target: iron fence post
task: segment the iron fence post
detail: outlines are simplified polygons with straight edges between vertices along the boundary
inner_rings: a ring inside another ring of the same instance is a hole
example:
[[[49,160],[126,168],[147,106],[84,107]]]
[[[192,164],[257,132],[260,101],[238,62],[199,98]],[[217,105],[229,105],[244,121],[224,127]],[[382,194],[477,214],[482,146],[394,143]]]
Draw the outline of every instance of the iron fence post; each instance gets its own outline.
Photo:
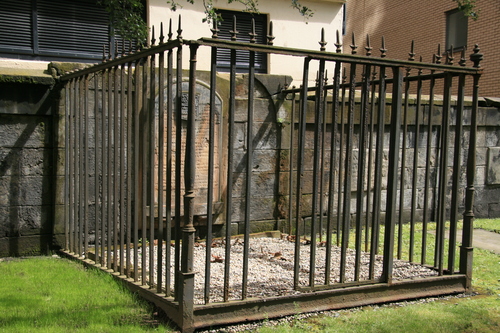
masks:
[[[181,296],[182,328],[183,332],[191,329],[194,323],[193,311],[194,307],[194,280],[195,272],[193,272],[194,248],[195,235],[194,220],[195,179],[196,169],[195,138],[196,131],[195,124],[195,119],[196,69],[196,55],[198,44],[190,44],[190,51],[189,90],[188,118],[187,122],[184,179],[185,184],[184,205],[184,223],[182,244],[181,267],[181,289],[182,287]]]

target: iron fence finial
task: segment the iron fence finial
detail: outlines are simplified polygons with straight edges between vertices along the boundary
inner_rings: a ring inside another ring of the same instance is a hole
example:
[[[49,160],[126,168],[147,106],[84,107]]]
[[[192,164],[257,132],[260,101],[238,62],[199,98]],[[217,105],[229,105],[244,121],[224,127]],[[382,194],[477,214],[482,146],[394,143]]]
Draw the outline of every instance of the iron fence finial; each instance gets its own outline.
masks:
[[[319,43],[321,47],[320,46],[320,51],[325,51],[326,49],[326,47],[325,47],[327,43],[325,40],[325,35],[324,28],[322,28],[321,31],[321,41],[320,39]]]
[[[172,30],[173,32],[172,27],[172,20],[170,17],[169,22],[169,28],[168,37],[168,41],[171,41],[172,39],[173,34]]]
[[[237,16],[233,15],[233,29],[230,31],[229,31],[231,35],[231,39],[232,41],[236,41],[237,40],[236,36],[238,33],[237,29],[236,28],[236,17]]]
[[[414,44],[414,40],[412,40],[411,45],[411,49],[409,53],[409,57],[408,60],[410,61],[414,61],[415,59]]]
[[[461,57],[459,63],[459,65],[463,67],[464,66],[466,65],[466,60],[465,55],[466,49],[465,45],[462,49],[461,53]]]
[[[159,44],[163,44],[164,42],[164,36],[165,38],[163,31],[163,22],[161,22],[160,25],[160,29]]]
[[[355,42],[355,35],[353,31],[352,34],[352,44],[350,45],[351,49],[352,49],[351,54],[356,54],[357,52],[356,50],[358,47]]]
[[[256,38],[255,38],[257,35],[255,29],[255,20],[253,17],[251,20],[251,32],[249,34],[251,38],[250,39],[250,43],[256,43]]]
[[[437,54],[435,54],[435,63],[437,64],[441,64],[441,57],[442,59],[441,50],[441,46],[439,43],[438,46]]]
[[[482,53],[479,53],[480,49],[477,43],[475,46],[473,50],[474,53],[470,55],[470,60],[474,63],[473,67],[478,68],[482,67],[481,66],[480,63],[484,58]]]
[[[269,45],[273,45],[273,42],[275,38],[275,36],[273,36],[273,23],[274,22],[270,21],[269,26],[269,35],[267,35],[267,44]]]
[[[178,27],[177,34],[177,38],[178,40],[182,40],[182,28],[181,19],[181,15],[179,15]]]
[[[218,39],[218,33],[220,30],[218,29],[218,25],[217,20],[213,20],[213,26],[211,30],[212,34],[212,38],[214,39]]]
[[[380,50],[381,54],[381,58],[385,58],[386,56],[387,48],[386,50],[385,42],[385,38],[386,37],[382,36],[381,46]]]
[[[373,49],[371,46],[369,33],[368,35],[367,33],[366,41],[367,45],[365,47],[366,52],[366,56],[371,56],[372,52],[372,48]]]
[[[151,46],[154,46],[156,41],[155,36],[155,28],[153,24],[152,29],[152,35],[151,42]]]
[[[336,44],[335,42],[336,49],[336,53],[340,53],[341,51],[342,44],[340,42],[340,35],[339,30],[336,30]]]

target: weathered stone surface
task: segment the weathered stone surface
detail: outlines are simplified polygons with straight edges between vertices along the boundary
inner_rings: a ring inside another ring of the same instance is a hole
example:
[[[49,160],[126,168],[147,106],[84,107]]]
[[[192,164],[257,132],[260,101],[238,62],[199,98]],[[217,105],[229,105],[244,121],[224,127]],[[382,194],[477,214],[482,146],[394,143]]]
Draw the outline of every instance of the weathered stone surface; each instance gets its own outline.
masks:
[[[490,185],[496,185],[500,184],[500,147],[489,147],[488,150],[487,168],[487,172],[486,183]]]

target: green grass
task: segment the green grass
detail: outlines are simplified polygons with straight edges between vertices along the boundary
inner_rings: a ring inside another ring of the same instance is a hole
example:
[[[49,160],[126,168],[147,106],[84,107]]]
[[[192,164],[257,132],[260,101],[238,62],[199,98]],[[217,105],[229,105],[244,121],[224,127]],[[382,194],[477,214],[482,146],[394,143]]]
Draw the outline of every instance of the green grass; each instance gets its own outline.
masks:
[[[162,325],[158,327],[152,317],[152,308],[127,291],[109,275],[97,270],[87,270],[81,264],[65,259],[49,257],[38,257],[27,259],[16,259],[0,262],[0,332],[140,332],[161,330],[165,331],[166,326]]]
[[[473,273],[473,289],[480,295],[469,297],[448,299],[425,303],[412,304],[404,306],[392,305],[377,307],[365,307],[352,311],[343,311],[337,312],[338,316],[320,315],[312,316],[306,319],[292,320],[291,324],[283,324],[275,327],[265,326],[255,331],[260,333],[275,332],[371,332],[407,332],[488,333],[500,332],[500,256],[489,251],[476,248],[474,252]],[[494,219],[486,220],[480,219],[475,221],[474,227],[496,232],[500,231],[500,219]],[[403,244],[408,245],[407,237],[403,236]],[[430,236],[431,244],[435,238]],[[404,250],[404,257],[408,252]]]

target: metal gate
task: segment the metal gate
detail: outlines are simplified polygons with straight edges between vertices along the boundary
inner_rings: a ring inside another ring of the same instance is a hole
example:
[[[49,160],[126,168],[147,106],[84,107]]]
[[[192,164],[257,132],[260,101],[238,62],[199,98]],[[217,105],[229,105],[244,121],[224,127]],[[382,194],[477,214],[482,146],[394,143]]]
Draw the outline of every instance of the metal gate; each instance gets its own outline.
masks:
[[[465,49],[455,65],[453,52],[436,53],[433,64],[415,60],[413,46],[406,61],[387,59],[383,40],[379,56],[374,55],[368,38],[364,56],[359,54],[353,38],[350,54],[344,53],[338,37],[335,52],[326,52],[323,37],[319,51],[274,47],[272,32],[266,45],[238,42],[235,21],[232,41],[218,39],[216,27],[212,37],[184,41],[180,23],[174,39],[171,25],[166,38],[161,30],[158,43],[133,54],[105,55],[102,63],[62,76],[65,88],[66,152],[65,222],[66,254],[113,273],[145,298],[157,304],[185,332],[201,327],[315,311],[467,291],[471,280],[476,128],[481,55],[477,46],[470,58],[474,66],[466,68]],[[259,209],[255,157],[264,131],[269,137],[278,132],[290,139],[288,148],[277,142],[279,160],[273,195],[282,212],[270,218],[284,220],[280,238],[252,238],[252,212]],[[303,75],[297,87],[284,86],[275,92],[274,102],[288,109],[286,118],[266,122],[269,132],[254,117],[257,111],[255,61],[256,52],[303,58]],[[210,48],[212,58],[207,87],[198,86],[197,53],[200,48]],[[228,85],[219,85],[216,58],[220,49],[229,49],[231,60]],[[235,237],[230,225],[235,218],[234,191],[242,191],[240,236]],[[248,52],[248,70],[242,75],[236,72],[237,53]],[[183,54],[189,50],[189,71],[184,71]],[[219,217],[224,225],[217,233],[214,228]],[[462,228],[461,245],[456,234]],[[202,153],[206,160],[196,162]],[[460,222],[459,210],[465,211]]]

